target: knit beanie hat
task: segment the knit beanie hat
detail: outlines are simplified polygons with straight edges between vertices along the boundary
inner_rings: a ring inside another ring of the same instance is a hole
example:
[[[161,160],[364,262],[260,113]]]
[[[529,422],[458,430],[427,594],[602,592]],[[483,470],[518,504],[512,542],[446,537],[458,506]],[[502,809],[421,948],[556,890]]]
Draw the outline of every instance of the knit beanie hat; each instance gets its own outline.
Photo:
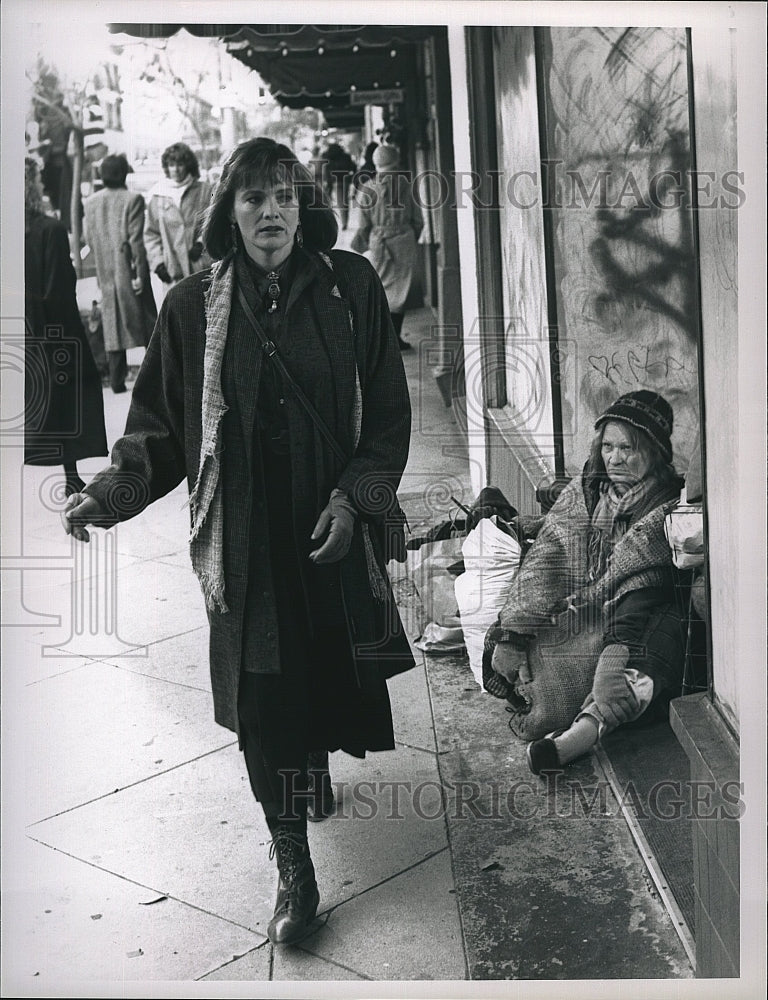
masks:
[[[595,423],[595,430],[610,420],[622,421],[646,433],[657,445],[668,462],[672,461],[673,455],[671,441],[673,425],[673,410],[669,403],[658,393],[648,390],[640,390],[622,395],[604,411]]]
[[[372,157],[373,163],[377,170],[385,170],[392,169],[398,166],[399,162],[399,152],[396,146],[386,144],[382,144],[375,149]]]

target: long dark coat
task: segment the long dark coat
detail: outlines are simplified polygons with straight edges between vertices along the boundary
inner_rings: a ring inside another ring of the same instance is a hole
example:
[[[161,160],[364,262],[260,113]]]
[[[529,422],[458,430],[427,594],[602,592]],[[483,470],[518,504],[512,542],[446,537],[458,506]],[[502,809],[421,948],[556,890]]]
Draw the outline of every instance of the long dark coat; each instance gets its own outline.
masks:
[[[362,497],[376,498],[377,483],[396,488],[406,462],[410,435],[410,406],[403,366],[381,283],[369,263],[357,254],[332,251],[333,273],[317,255],[301,251],[302,261],[286,312],[286,330],[315,330],[322,339],[334,374],[334,384],[308,386],[314,403],[341,444],[350,450],[356,361],[363,395],[363,423],[358,449],[342,471],[318,457],[327,450],[292,395],[288,400],[292,443],[292,499],[297,538],[308,538],[332,488],[339,486],[362,504]],[[222,429],[225,595],[229,612],[210,611],[210,664],[216,722],[238,732],[237,698],[244,646],[263,673],[278,672],[277,619],[268,555],[270,535],[262,515],[266,506],[252,452],[257,391],[264,358],[251,328],[237,320],[239,311],[233,304],[221,385],[233,387]],[[196,482],[199,464],[205,335],[204,292],[210,274],[206,270],[184,280],[168,292],[135,386],[125,434],[112,450],[112,465],[89,484],[87,492],[98,499],[112,522],[130,518],[175,487],[185,476],[190,490]],[[379,680],[411,668],[414,662],[391,593],[383,605],[372,597],[361,527],[358,519],[350,551],[339,564],[345,611],[358,682],[365,689],[374,689]],[[354,335],[348,318],[352,312]]]
[[[147,346],[157,315],[150,279],[143,238],[145,213],[145,203],[141,194],[130,192],[125,188],[105,188],[88,198],[84,207],[87,239],[94,254],[102,300],[102,309],[105,351],[118,351]],[[137,296],[131,285],[131,273],[126,244],[143,284],[143,291]]]
[[[82,323],[76,297],[76,276],[71,259],[68,234],[64,225],[56,219],[35,212],[26,219],[25,241],[25,464],[56,465],[108,454],[104,416],[101,380]]]

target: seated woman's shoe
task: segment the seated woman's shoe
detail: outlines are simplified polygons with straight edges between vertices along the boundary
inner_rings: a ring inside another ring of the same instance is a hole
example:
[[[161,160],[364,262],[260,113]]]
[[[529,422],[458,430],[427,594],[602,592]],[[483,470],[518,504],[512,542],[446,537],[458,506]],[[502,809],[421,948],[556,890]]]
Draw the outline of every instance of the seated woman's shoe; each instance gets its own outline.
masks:
[[[533,774],[538,775],[548,771],[556,771],[562,769],[555,743],[551,735],[528,743],[526,750],[526,757],[529,768]]]
[[[334,811],[336,803],[330,776],[327,751],[314,751],[309,753],[308,762],[309,790],[310,794],[307,801],[307,819],[312,822],[319,822],[329,817]]]
[[[316,914],[320,898],[306,836],[280,829],[274,835],[270,854],[276,856],[280,876],[274,914],[268,926],[267,933],[272,944],[291,944],[303,938],[308,932]]]

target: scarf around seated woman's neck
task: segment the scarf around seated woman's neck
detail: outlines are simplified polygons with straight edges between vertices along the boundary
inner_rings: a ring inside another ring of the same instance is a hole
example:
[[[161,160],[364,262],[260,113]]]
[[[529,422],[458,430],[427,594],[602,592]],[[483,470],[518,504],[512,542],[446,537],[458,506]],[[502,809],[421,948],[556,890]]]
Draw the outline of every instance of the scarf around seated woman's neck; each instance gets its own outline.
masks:
[[[606,479],[600,482],[598,500],[592,513],[588,545],[589,576],[594,580],[604,573],[614,545],[626,532],[631,523],[662,502],[665,491],[655,475],[650,475],[625,490],[617,489],[616,485]]]

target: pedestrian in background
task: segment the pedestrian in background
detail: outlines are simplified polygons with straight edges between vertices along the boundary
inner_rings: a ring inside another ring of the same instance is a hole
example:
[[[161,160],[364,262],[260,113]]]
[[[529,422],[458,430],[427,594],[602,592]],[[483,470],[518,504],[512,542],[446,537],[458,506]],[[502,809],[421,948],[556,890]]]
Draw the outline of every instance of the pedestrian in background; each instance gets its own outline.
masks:
[[[353,250],[367,255],[379,275],[385,290],[400,348],[407,349],[412,347],[401,335],[407,301],[416,277],[417,261],[417,241],[423,226],[422,212],[415,200],[409,178],[399,170],[399,153],[396,147],[389,145],[380,145],[373,151],[372,158],[376,173],[375,178],[361,189],[358,200],[360,220],[358,229],[351,244]]]
[[[356,197],[362,187],[374,180],[376,174],[376,169],[373,163],[373,152],[377,149],[379,144],[375,141],[367,143],[364,152],[363,157],[353,177],[352,182]]]
[[[101,165],[102,189],[88,198],[85,204],[85,235],[94,255],[101,294],[101,308],[105,350],[107,354],[111,387],[114,394],[126,391],[127,362],[126,349],[147,346],[157,316],[143,239],[145,215],[145,203],[142,194],[127,191],[126,182],[129,167],[125,155],[106,155]]]
[[[198,159],[188,145],[178,142],[166,148],[161,157],[161,164],[165,177],[149,192],[145,233],[145,243],[150,269],[160,280],[158,300],[161,302],[170,287],[181,279],[210,265],[210,258],[205,255],[202,239],[203,218],[210,201],[211,186],[201,178]]]
[[[108,455],[101,382],[83,326],[76,297],[76,277],[71,258],[68,233],[64,224],[44,214],[41,172],[37,160],[27,156],[25,165],[25,465],[64,466],[66,497],[78,492],[85,485],[77,470],[77,460]]]
[[[369,263],[357,254],[331,250],[339,233],[335,216],[310,172],[287,147],[262,137],[237,146],[224,168],[203,233],[214,267],[179,283],[166,298],[133,393],[125,436],[113,446],[112,465],[71,501],[65,517],[66,531],[87,542],[87,523],[109,524],[132,517],[186,479],[191,492],[191,557],[205,594],[211,631],[211,677],[216,722],[238,733],[252,791],[265,813],[280,876],[276,907],[267,932],[272,943],[290,943],[305,935],[316,913],[319,895],[307,834],[308,792],[312,819],[326,817],[333,806],[327,752],[341,750],[358,757],[395,747],[387,678],[414,666],[386,573],[388,514],[408,456],[411,403],[382,285]]]
[[[323,153],[324,181],[329,198],[338,213],[342,230],[346,230],[349,217],[349,199],[352,179],[355,169],[354,161],[347,151],[337,143],[330,143]]]

